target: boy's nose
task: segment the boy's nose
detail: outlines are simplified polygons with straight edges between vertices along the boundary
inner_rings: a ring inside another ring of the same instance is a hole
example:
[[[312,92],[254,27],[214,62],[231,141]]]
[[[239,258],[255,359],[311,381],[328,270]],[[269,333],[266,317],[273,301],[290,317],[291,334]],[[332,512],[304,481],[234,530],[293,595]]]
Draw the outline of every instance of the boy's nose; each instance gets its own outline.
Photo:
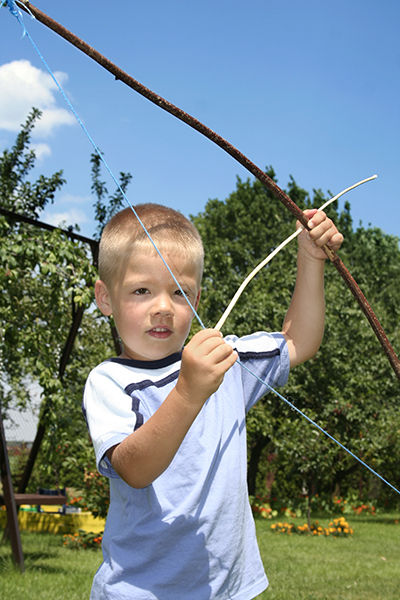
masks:
[[[168,294],[163,294],[158,296],[153,306],[152,312],[155,316],[157,314],[166,315],[173,315],[173,308],[171,300]]]

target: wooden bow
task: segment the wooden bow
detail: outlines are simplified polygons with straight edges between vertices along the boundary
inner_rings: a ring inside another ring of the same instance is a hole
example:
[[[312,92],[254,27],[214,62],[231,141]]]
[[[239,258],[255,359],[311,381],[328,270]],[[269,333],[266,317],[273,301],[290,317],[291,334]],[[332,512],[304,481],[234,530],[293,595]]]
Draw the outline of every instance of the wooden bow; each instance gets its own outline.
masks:
[[[298,220],[308,229],[307,219],[302,211],[272,179],[237,149],[223,138],[193,117],[161,97],[130,76],[93,48],[27,1],[23,0],[16,0],[17,6],[32,15],[38,20],[87,55],[121,81],[152,102],[156,105],[184,122],[219,146],[236,160],[271,191]],[[323,247],[327,256],[340,274],[356,299],[375,333],[397,377],[400,382],[400,362],[391,345],[380,323],[364,295],[356,282],[334,250],[328,246]]]

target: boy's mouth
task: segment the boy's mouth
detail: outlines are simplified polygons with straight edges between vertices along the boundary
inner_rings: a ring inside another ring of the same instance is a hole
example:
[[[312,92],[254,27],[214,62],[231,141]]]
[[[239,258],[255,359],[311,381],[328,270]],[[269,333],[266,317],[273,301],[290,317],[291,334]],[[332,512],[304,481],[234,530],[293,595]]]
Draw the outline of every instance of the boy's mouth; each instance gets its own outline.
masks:
[[[162,339],[169,337],[172,333],[171,329],[167,327],[163,327],[161,326],[159,327],[155,327],[149,330],[148,332],[150,336]]]

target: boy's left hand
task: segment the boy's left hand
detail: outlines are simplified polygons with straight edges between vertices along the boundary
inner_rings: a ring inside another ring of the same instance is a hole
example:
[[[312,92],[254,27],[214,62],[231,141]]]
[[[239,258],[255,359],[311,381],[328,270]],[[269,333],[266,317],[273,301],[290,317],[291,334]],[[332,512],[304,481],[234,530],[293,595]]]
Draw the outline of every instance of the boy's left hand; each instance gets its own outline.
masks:
[[[308,223],[310,231],[304,230],[299,236],[299,248],[315,258],[325,260],[327,257],[321,247],[325,245],[329,245],[336,251],[339,249],[343,241],[343,235],[337,229],[332,220],[328,218],[324,212],[316,209],[304,210],[304,213],[308,219]],[[302,225],[297,221],[297,228]]]

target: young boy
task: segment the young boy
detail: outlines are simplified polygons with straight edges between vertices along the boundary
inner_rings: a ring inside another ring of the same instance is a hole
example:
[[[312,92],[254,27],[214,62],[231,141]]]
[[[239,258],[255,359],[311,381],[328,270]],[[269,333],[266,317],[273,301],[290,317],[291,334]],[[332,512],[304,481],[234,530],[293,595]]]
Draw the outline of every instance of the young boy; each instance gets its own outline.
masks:
[[[268,391],[264,385],[238,363],[237,359],[271,386],[285,385],[291,367],[305,361],[317,352],[323,336],[324,308],[323,276],[325,256],[321,246],[328,243],[338,250],[343,238],[323,212],[307,211],[311,231],[299,235],[297,284],[281,333],[258,332],[240,339],[234,336],[224,337],[214,329],[201,330],[182,350],[194,314],[176,283],[147,237],[132,210],[128,208],[115,215],[103,231],[99,256],[99,279],[95,286],[96,303],[104,315],[113,315],[124,349],[120,357],[104,362],[92,371],[85,386],[83,407],[94,446],[99,471],[110,478],[111,501],[103,539],[103,563],[94,577],[91,600],[229,600],[251,600],[268,586],[258,550],[246,482],[246,413]],[[146,204],[134,208],[195,310],[199,305],[203,262],[203,248],[198,232],[190,221],[177,212],[162,206]]]

